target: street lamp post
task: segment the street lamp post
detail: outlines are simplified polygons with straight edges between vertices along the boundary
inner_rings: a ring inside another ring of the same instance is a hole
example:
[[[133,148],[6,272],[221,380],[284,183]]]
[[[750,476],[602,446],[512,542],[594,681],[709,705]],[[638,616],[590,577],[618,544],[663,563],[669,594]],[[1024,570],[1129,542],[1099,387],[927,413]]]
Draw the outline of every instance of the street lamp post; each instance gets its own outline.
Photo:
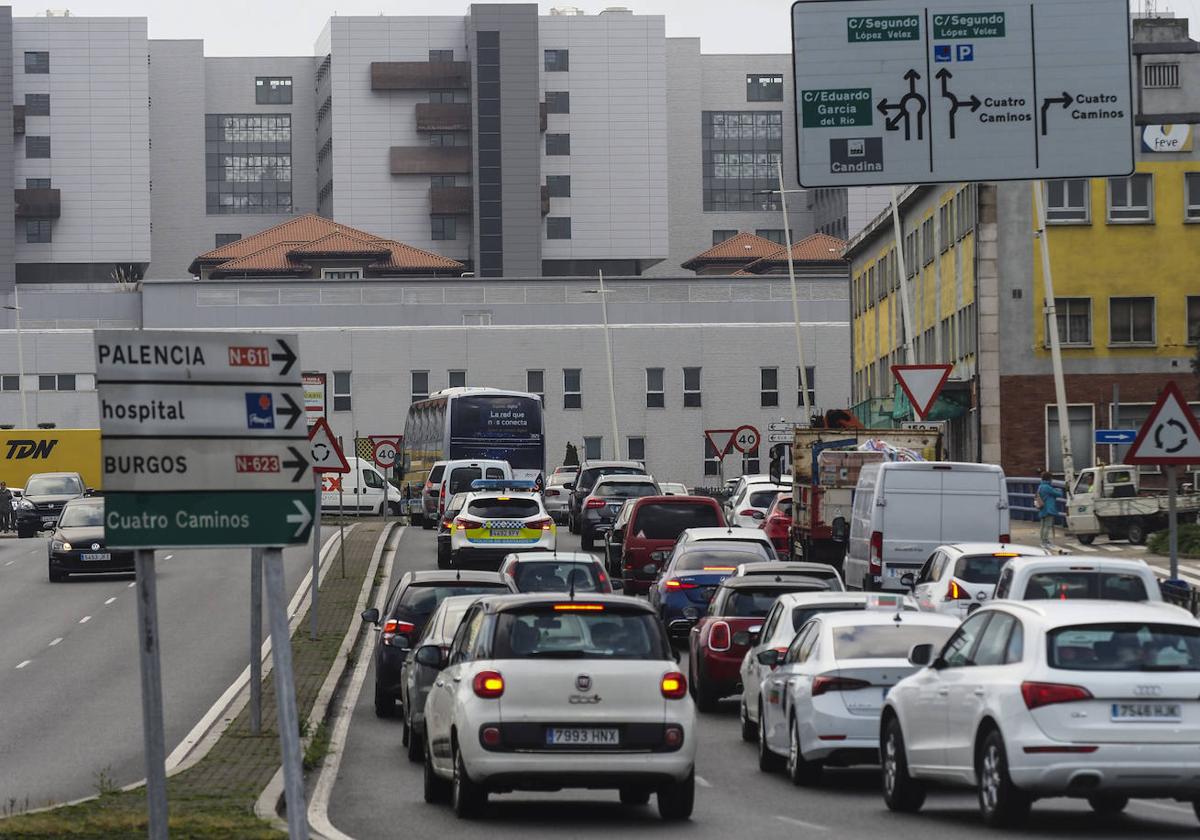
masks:
[[[611,334],[607,311],[606,290],[604,286],[603,271],[598,271],[599,290],[586,290],[584,294],[596,294],[600,297],[602,312],[602,318],[608,375],[608,381],[611,429],[613,437],[613,445],[614,459],[618,459],[620,455],[620,443],[615,392],[615,374],[611,340]]]
[[[18,371],[18,388],[21,404],[22,428],[29,428],[26,391],[24,378],[25,370],[23,359],[23,346],[20,308],[17,290],[14,284],[13,296],[15,302],[11,305],[4,305],[3,309],[13,311],[15,316],[15,324],[17,339]]]

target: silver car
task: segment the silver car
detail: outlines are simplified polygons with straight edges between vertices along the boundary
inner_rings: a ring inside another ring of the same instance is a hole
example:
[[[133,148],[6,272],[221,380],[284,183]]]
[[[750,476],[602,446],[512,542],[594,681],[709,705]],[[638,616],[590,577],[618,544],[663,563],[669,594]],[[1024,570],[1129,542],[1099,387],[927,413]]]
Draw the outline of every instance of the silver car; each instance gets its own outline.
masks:
[[[569,505],[569,497],[575,478],[575,473],[557,473],[550,476],[543,491],[543,500],[545,509],[555,521],[560,524],[566,521]]]

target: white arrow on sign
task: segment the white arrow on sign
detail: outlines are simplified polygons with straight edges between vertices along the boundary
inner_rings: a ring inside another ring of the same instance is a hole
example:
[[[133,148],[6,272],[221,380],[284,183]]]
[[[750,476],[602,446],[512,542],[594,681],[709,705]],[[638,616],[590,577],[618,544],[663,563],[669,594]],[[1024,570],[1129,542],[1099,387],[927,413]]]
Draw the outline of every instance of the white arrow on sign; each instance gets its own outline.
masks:
[[[1176,383],[1172,381],[1168,383],[1140,430],[1124,461],[1129,464],[1148,464],[1181,465],[1200,463],[1200,424],[1189,408],[1184,397]]]
[[[211,436],[289,438],[301,440],[306,439],[306,425],[301,422],[303,398],[300,386],[275,387],[258,385],[205,386],[126,383],[105,385],[98,390],[101,433],[105,436],[174,437],[207,437]]]
[[[310,466],[303,441],[260,439],[192,439],[104,438],[102,442],[101,464],[104,490],[114,492],[148,492],[293,490],[311,485]]]
[[[768,434],[768,441],[771,443],[791,443],[794,439],[794,434],[776,432]]]
[[[920,419],[924,419],[929,412],[952,369],[951,365],[944,364],[940,365],[892,365],[891,370],[912,405],[914,411]]]
[[[296,528],[294,532],[294,536],[298,536],[302,534],[313,518],[307,507],[298,500],[293,500],[293,504],[298,512],[294,514],[290,514],[286,517],[286,521],[290,524],[296,524]]]
[[[97,383],[139,381],[143,382],[206,383],[273,383],[301,385],[296,349],[299,345],[295,334],[198,332],[165,330],[96,330],[95,335]]]

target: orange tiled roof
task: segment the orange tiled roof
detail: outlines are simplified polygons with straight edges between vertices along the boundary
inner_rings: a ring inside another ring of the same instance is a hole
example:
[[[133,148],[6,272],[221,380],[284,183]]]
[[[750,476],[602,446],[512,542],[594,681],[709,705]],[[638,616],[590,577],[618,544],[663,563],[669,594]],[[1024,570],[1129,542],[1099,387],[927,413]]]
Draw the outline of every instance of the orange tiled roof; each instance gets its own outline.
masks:
[[[300,243],[282,242],[269,245],[255,252],[224,262],[214,269],[224,273],[291,273],[309,271],[310,265],[293,258],[289,255]]]
[[[744,231],[714,246],[683,263],[682,268],[693,270],[714,264],[732,264],[745,265],[782,249],[778,243]]]
[[[388,249],[382,241],[378,240],[372,241],[350,235],[344,232],[336,231],[295,248],[290,253],[295,256],[333,254],[351,254],[368,256],[388,253]]]
[[[380,240],[380,244],[385,245],[389,253],[385,259],[371,264],[370,269],[409,270],[423,268],[431,268],[447,270],[460,270],[466,267],[461,262],[398,242]]]
[[[844,240],[822,233],[815,233],[792,244],[792,262],[845,262],[843,252],[847,244]],[[755,272],[774,264],[787,264],[787,248],[777,246],[776,251],[764,257],[748,267],[750,271]]]

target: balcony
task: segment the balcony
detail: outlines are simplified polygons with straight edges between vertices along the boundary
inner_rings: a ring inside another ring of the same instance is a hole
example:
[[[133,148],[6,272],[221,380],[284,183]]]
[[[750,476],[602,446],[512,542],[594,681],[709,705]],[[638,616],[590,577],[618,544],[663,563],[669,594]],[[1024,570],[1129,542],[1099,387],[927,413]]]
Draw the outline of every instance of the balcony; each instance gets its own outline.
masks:
[[[473,207],[473,192],[472,187],[466,186],[436,186],[430,188],[431,214],[440,215],[471,215]]]
[[[391,175],[465,174],[471,172],[472,162],[472,149],[467,146],[444,147],[426,146],[394,147],[389,150]]]
[[[13,105],[13,133],[18,136],[25,134],[26,112],[26,105]]]
[[[471,107],[469,103],[416,103],[416,126],[418,131],[466,131],[471,129]]]
[[[32,189],[14,189],[16,207],[15,214],[16,218],[37,219],[55,219],[60,217],[61,205],[60,190],[56,188],[36,188]]]
[[[469,62],[371,62],[371,89],[378,91],[401,90],[469,89],[470,85],[471,66]]]
[[[540,187],[540,197],[541,215],[546,216],[550,210],[550,198],[548,188],[545,184]]]

